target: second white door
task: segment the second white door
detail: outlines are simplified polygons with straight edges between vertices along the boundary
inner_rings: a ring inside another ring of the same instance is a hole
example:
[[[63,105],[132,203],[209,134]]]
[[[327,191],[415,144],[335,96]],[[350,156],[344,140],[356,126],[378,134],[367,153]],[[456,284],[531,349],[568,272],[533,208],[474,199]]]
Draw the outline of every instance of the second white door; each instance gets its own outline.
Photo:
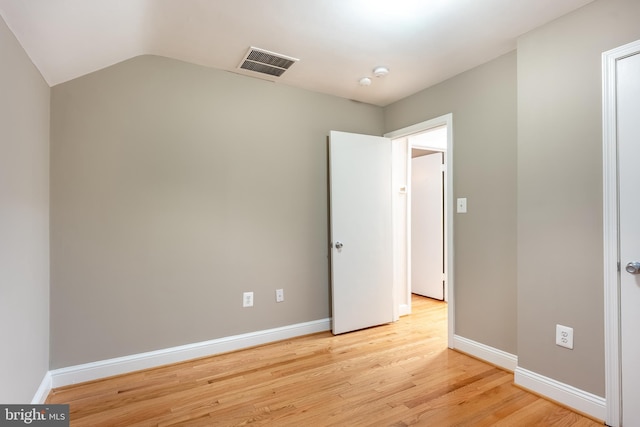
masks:
[[[443,174],[442,170],[443,158],[442,152],[412,158],[411,179],[411,280],[412,292],[421,295],[440,300],[445,300],[444,287],[444,235]]]
[[[640,183],[640,168],[636,165],[640,155],[640,52],[629,57],[619,60],[617,64],[618,136],[619,170],[619,243],[621,269],[620,286],[621,355],[622,404],[623,426],[627,427],[640,425],[640,381],[640,341],[637,336],[640,326],[640,201],[637,194]]]

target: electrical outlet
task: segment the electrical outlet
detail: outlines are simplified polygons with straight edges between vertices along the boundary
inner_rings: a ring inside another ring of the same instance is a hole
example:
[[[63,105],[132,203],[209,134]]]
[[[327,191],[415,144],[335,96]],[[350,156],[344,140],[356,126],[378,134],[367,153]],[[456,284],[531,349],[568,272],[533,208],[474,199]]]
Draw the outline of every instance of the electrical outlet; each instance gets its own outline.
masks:
[[[556,343],[558,346],[565,347],[569,349],[573,349],[573,328],[561,325],[556,325]]]
[[[284,300],[284,293],[283,289],[277,289],[276,292],[276,302],[283,302]]]
[[[254,298],[254,293],[252,292],[244,292],[243,295],[243,307],[251,307],[253,306]]]

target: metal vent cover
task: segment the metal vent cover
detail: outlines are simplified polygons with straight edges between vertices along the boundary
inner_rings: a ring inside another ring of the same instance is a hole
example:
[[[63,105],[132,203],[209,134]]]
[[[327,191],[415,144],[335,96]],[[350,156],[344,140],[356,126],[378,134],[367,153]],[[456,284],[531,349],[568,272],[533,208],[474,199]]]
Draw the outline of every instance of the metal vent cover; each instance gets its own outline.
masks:
[[[295,62],[299,61],[299,59],[261,49],[254,47],[250,47],[240,63],[238,68],[275,77],[279,77],[292,66]]]

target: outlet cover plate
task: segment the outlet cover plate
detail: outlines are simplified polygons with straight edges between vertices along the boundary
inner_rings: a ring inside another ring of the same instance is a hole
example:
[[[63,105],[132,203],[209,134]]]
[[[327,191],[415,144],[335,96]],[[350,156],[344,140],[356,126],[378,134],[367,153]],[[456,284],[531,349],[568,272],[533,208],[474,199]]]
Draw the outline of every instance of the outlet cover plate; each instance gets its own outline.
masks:
[[[564,347],[569,349],[573,349],[573,328],[557,324],[556,327],[556,344],[559,346]]]
[[[277,289],[276,292],[276,302],[283,302],[284,300],[284,293],[283,289]]]
[[[254,293],[252,292],[244,292],[243,295],[243,307],[252,307],[253,305],[253,301]]]

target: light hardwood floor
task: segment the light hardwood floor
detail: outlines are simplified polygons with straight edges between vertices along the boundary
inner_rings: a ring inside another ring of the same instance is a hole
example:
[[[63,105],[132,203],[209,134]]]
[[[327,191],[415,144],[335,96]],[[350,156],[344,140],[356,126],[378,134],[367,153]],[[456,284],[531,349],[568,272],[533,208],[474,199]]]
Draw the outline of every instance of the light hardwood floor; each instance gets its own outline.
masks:
[[[56,389],[50,393],[47,403],[70,403],[71,426],[239,426],[248,425],[293,426],[515,426],[598,426],[602,424],[513,386],[513,374],[446,348],[446,304],[414,296],[414,314],[402,318],[396,323],[338,336],[321,333],[235,352]]]

